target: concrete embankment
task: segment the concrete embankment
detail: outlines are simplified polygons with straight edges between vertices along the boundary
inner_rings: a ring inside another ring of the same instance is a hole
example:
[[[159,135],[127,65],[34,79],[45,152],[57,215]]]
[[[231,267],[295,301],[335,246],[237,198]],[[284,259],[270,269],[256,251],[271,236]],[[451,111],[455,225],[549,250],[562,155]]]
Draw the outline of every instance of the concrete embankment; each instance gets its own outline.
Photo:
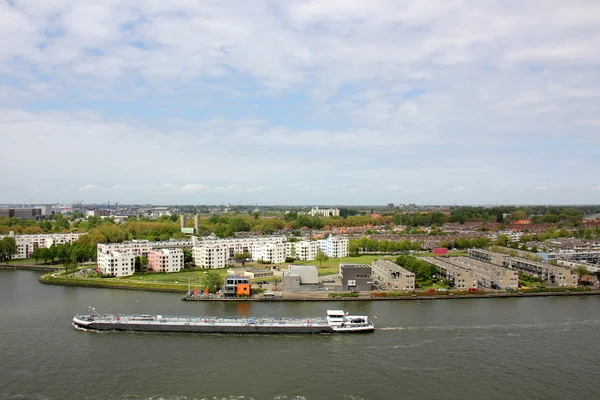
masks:
[[[29,264],[22,264],[4,263],[0,263],[0,269],[6,269],[29,270],[33,270],[45,272],[48,271],[57,271],[61,269],[61,268],[54,266],[45,265]]]
[[[445,300],[487,298],[543,297],[550,296],[567,296],[600,295],[600,290],[581,290],[575,289],[571,291],[539,292],[494,292],[470,294],[427,294],[423,293],[397,296],[383,296],[367,292],[361,292],[358,297],[330,297],[330,292],[285,293],[274,299],[267,299],[260,297],[237,299],[212,298],[206,299],[183,297],[183,301],[205,301],[246,302],[265,301],[272,302],[285,301],[289,302],[308,301],[401,301],[424,300]],[[187,287],[168,286],[170,284],[160,284],[136,282],[116,282],[109,279],[97,279],[91,280],[79,278],[57,277],[52,273],[43,275],[39,279],[40,283],[56,285],[129,290],[138,290],[177,293],[184,294],[188,293]]]
[[[536,292],[528,293],[524,292],[508,293],[471,294],[459,295],[420,295],[373,297],[368,293],[363,294],[358,297],[328,297],[316,296],[312,293],[295,293],[291,296],[285,294],[276,299],[264,299],[260,298],[240,299],[225,299],[217,298],[207,299],[183,298],[184,301],[236,301],[240,302],[257,301],[284,301],[288,302],[309,301],[401,301],[424,300],[452,300],[463,299],[486,298],[544,297],[551,296],[570,296],[593,295],[600,295],[600,290],[591,290],[589,291],[551,292]]]

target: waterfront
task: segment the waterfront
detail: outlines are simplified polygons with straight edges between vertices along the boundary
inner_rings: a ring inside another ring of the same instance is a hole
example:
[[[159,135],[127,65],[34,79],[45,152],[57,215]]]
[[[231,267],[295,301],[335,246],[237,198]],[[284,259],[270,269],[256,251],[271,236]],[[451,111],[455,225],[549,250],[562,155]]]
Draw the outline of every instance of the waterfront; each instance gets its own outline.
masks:
[[[597,364],[600,354],[596,343],[600,326],[600,300],[598,296],[386,302],[316,302],[270,303],[182,302],[180,294],[43,285],[38,282],[39,272],[0,270],[0,323],[2,327],[0,378],[0,394],[3,398],[176,399],[250,398],[255,399],[455,399],[487,397],[493,399],[523,398],[576,399],[591,395],[600,370]],[[376,332],[368,335],[213,335],[80,332],[70,326],[71,316],[87,310],[88,305],[94,305],[99,311],[188,315],[321,316],[329,308],[339,307],[356,314],[378,315]]]

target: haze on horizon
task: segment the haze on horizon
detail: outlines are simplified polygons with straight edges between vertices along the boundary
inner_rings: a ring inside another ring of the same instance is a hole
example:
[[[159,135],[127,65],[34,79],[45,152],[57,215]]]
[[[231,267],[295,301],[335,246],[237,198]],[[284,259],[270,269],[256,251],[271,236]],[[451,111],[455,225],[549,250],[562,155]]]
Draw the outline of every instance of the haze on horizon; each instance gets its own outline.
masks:
[[[600,51],[600,3],[593,0],[526,1],[518,2],[349,0],[344,2],[284,0],[203,2],[183,1],[87,1],[47,0],[40,2],[16,0],[0,2],[0,137],[1,203],[112,202],[136,204],[367,204],[406,203],[429,204],[579,204],[600,202]]]

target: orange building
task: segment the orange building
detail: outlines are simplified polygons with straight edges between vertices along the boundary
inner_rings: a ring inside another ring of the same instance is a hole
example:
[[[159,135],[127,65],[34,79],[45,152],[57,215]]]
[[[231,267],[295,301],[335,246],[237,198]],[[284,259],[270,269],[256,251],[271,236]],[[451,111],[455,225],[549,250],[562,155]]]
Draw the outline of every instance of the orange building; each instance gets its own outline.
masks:
[[[252,285],[248,284],[244,283],[245,284],[237,284],[236,287],[236,295],[237,297],[244,296],[250,296],[250,286]]]

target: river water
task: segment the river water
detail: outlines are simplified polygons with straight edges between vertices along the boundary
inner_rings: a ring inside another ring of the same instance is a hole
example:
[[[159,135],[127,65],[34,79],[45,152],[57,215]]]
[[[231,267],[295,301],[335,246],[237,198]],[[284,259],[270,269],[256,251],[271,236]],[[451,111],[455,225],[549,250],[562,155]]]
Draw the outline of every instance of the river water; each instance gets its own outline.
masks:
[[[0,398],[13,399],[403,399],[566,399],[597,398],[596,385],[600,376],[600,296],[417,301],[269,303],[182,302],[179,294],[41,285],[38,281],[39,272],[0,270]],[[376,316],[376,333],[359,335],[251,335],[89,332],[76,330],[70,325],[73,314],[87,311],[90,304],[100,312],[194,315],[322,316],[328,308],[342,308],[352,313]]]

